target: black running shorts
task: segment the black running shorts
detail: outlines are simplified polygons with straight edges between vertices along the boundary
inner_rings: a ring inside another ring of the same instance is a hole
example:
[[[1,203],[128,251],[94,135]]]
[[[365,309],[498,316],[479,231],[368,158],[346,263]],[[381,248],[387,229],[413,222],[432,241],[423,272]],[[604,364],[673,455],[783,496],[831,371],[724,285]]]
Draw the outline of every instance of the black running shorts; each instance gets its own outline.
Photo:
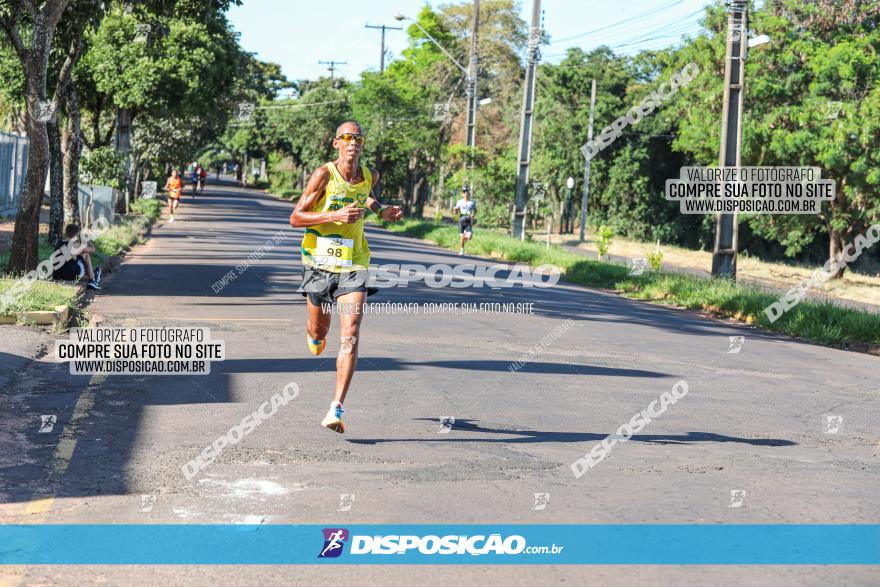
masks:
[[[367,288],[369,270],[362,270],[343,272],[333,272],[320,269],[307,265],[303,265],[303,282],[299,290],[302,295],[310,300],[313,305],[331,304],[339,297],[346,294],[357,292],[365,292],[370,295],[376,292],[376,288]]]

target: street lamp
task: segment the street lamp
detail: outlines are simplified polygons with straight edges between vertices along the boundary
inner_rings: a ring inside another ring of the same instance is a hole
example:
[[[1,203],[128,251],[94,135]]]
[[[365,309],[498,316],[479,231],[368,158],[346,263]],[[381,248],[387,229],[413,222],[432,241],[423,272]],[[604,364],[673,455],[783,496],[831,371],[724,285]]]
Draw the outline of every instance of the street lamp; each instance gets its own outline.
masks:
[[[570,221],[571,217],[572,189],[573,190],[575,183],[573,177],[569,176],[566,181],[567,190],[567,195],[565,207],[563,232],[568,233],[568,225]]]
[[[407,20],[411,22],[421,30],[444,54],[451,59],[460,70],[467,76],[469,75],[468,70],[462,65],[423,27],[415,20],[402,14],[395,14],[394,19],[400,21]]]
[[[466,68],[460,63],[423,27],[416,20],[399,13],[394,16],[395,20],[401,21],[406,20],[411,22],[421,31],[466,75],[467,83],[467,127],[466,142],[468,149],[467,169],[473,169],[473,156],[475,145],[475,122],[477,106],[477,35],[479,20],[479,0],[473,0],[473,15],[471,33],[471,40],[469,68]],[[471,186],[471,198],[475,195]]]
[[[770,36],[763,34],[752,38],[747,41],[748,48],[752,48],[760,46],[771,42]]]

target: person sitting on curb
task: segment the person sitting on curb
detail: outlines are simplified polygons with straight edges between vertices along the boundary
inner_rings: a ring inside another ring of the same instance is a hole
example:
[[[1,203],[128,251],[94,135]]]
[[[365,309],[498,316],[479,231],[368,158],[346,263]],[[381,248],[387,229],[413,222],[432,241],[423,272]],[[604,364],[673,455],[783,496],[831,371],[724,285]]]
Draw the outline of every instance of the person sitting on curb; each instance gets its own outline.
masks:
[[[79,281],[84,275],[88,277],[87,288],[95,290],[101,290],[100,284],[101,278],[101,268],[93,269],[90,254],[97,251],[92,243],[81,243],[85,245],[75,258],[68,258],[65,263],[53,271],[53,280]],[[56,243],[55,251],[70,249],[70,242],[81,238],[79,225],[69,224],[64,231],[64,239]]]

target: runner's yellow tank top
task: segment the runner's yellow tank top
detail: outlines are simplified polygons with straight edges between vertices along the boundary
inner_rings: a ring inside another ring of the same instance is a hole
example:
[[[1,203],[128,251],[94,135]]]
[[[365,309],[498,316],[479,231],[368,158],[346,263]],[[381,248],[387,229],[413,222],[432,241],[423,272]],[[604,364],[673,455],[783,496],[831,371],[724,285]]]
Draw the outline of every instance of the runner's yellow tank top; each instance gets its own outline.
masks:
[[[333,272],[347,272],[368,269],[370,261],[370,251],[364,233],[364,219],[362,218],[355,223],[330,222],[306,228],[301,247],[302,261],[306,265]],[[344,180],[332,161],[326,164],[331,175],[323,195],[309,211],[314,212],[335,211],[355,201],[358,208],[365,208],[372,184],[371,174],[367,166],[361,166],[363,179],[360,183],[350,184]]]

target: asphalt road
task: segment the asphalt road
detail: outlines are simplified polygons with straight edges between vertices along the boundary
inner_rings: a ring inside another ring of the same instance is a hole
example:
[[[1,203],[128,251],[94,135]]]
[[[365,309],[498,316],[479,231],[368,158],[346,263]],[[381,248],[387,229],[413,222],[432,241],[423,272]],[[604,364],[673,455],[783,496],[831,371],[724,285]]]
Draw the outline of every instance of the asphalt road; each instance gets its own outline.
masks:
[[[305,347],[305,305],[298,293],[300,232],[287,226],[290,204],[258,193],[214,185],[194,202],[186,195],[176,223],[159,222],[147,243],[135,248],[90,305],[92,320],[103,326],[200,326],[225,343],[227,357],[204,376],[70,376],[67,364],[56,362],[51,339],[25,345],[38,355],[28,363],[14,342],[35,335],[22,327],[0,327],[4,383],[0,409],[0,523],[587,523],[876,523],[880,516],[878,358],[813,345],[673,309],[561,283],[551,288],[429,288],[422,282],[383,290],[370,301],[409,303],[533,303],[534,314],[383,314],[364,317],[358,367],[346,405],[347,431],[343,436],[319,427],[331,397],[339,338],[335,318],[325,354],[313,358]],[[37,567],[4,569],[11,584],[253,584],[311,584],[323,580],[401,584],[439,584],[463,579],[512,584],[734,584],[739,585],[878,584],[878,571],[867,567],[333,567]],[[300,395],[190,481],[179,467],[290,382],[298,384]],[[584,476],[576,479],[569,465],[680,380],[687,381],[689,393]],[[369,227],[373,263],[489,263]],[[211,286],[282,230],[279,243],[216,294]],[[565,331],[518,371],[508,367],[560,325]],[[58,421],[52,433],[37,433],[42,414],[57,414]],[[829,413],[844,417],[837,433],[825,432]],[[745,336],[740,352],[731,354],[728,336]],[[535,493],[550,493],[545,509],[535,509]],[[439,433],[441,417],[456,418],[450,432]],[[349,511],[340,511],[341,494],[353,495]],[[732,506],[731,491],[745,491],[740,504]]]

